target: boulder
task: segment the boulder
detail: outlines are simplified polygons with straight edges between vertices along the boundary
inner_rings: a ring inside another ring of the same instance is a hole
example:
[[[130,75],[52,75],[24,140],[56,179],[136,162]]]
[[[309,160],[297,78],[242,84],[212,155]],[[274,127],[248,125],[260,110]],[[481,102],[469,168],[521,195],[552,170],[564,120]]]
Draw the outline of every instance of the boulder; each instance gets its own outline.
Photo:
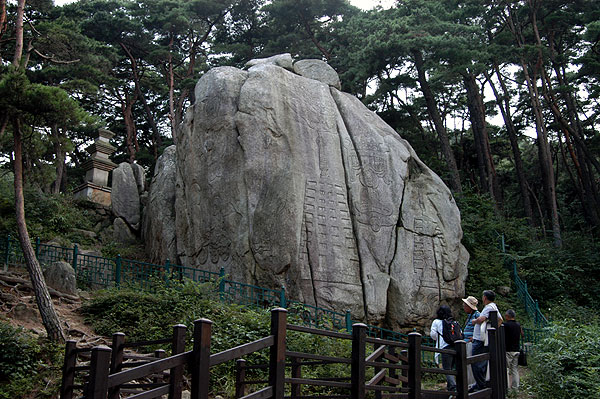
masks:
[[[284,285],[288,298],[341,312],[350,310],[354,319],[395,328],[429,324],[439,304],[457,301],[463,296],[468,254],[460,242],[462,235],[459,212],[451,193],[439,177],[420,160],[408,142],[356,98],[335,88],[335,82],[310,71],[299,60],[297,74],[274,63],[254,63],[247,72],[231,67],[213,68],[200,79],[195,89],[196,103],[188,109],[184,120],[177,130],[177,145],[173,163],[158,163],[150,189],[151,197],[144,219],[144,234],[153,235],[146,246],[156,261],[173,260],[172,244],[179,263],[217,272],[223,266],[231,279],[276,289]]]
[[[136,242],[136,238],[135,234],[131,230],[128,224],[121,218],[118,217],[113,220],[113,241],[126,245],[134,244]]]
[[[293,68],[294,72],[302,76],[322,82],[337,89],[341,89],[341,83],[338,75],[336,71],[324,61],[316,59],[306,59],[294,63]]]
[[[125,162],[120,164],[117,168],[113,170],[112,181],[112,190],[111,197],[113,214],[121,218],[136,231],[139,227],[140,219],[140,201],[137,181],[134,174],[131,164]]]
[[[43,272],[46,283],[49,287],[66,294],[73,295],[77,295],[77,283],[75,271],[69,263],[62,261],[57,261],[46,266]]]
[[[140,165],[136,163],[131,163],[133,164],[130,164],[136,183],[138,189],[138,193],[141,194],[145,191],[145,173],[144,168]]]
[[[174,145],[166,148],[156,162],[155,171],[146,200],[142,236],[148,253],[152,254],[153,261],[162,263],[167,259],[176,260],[177,254],[176,250],[175,217],[176,170],[175,166],[176,158],[176,149]]]
[[[245,67],[248,68],[258,65],[267,65],[265,64],[275,65],[286,69],[292,71],[293,69],[293,61],[291,56],[288,52],[283,54],[281,54],[266,58],[257,59],[253,59],[249,61],[245,64]]]

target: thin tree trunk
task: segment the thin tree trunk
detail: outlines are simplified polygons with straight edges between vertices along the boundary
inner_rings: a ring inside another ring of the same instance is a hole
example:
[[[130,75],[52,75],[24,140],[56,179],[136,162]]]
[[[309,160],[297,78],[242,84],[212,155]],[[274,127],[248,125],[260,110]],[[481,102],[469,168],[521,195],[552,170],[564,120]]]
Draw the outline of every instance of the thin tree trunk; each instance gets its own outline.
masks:
[[[530,76],[527,62],[521,57],[520,61],[528,91],[535,119],[540,168],[541,169],[545,198],[551,222],[554,244],[555,247],[562,247],[562,241],[561,232],[558,215],[558,209],[556,197],[556,187],[554,174],[552,166],[552,160],[550,147],[540,99],[541,99],[537,85],[537,78]],[[525,44],[525,37],[522,32],[519,24],[515,22],[516,17],[509,3],[507,10],[508,14],[506,22],[517,43],[520,48],[524,48]],[[528,0],[531,7],[530,16],[530,21],[534,31],[537,31],[537,23],[536,19],[537,5]],[[538,58],[533,69],[534,72],[543,70],[543,56],[540,49],[538,49]]]
[[[14,122],[14,180],[16,220],[19,239],[24,256],[27,269],[31,280],[35,295],[38,308],[49,339],[58,342],[64,342],[65,338],[61,323],[55,310],[42,273],[41,268],[33,250],[27,229],[24,208],[23,184],[22,153],[21,123],[17,116]]]
[[[450,185],[452,190],[456,193],[462,193],[462,189],[460,181],[460,177],[453,152],[449,140],[447,133],[438,110],[436,101],[426,78],[422,53],[418,50],[413,50],[414,61],[418,72],[418,78],[420,86],[426,101],[427,110],[440,140],[443,154],[449,170],[450,178]]]
[[[54,125],[51,130],[53,137],[54,143],[53,143],[55,155],[55,160],[56,178],[51,188],[51,194],[58,194],[61,190],[63,178],[64,174],[66,155],[63,149],[62,144],[60,138],[60,132],[58,126]]]
[[[23,31],[24,27],[23,23],[24,19],[25,0],[19,0],[17,8],[17,16],[15,26],[15,32],[16,36],[15,43],[15,52],[13,60],[13,64],[17,69],[20,65],[23,51],[24,44]]]
[[[493,82],[490,75],[485,71],[486,77],[495,96],[499,108],[504,121],[511,146],[520,192],[523,207],[530,226],[534,227],[533,212],[529,196],[528,187],[522,159],[517,137],[517,132],[512,119],[510,104],[510,96],[506,85],[503,80],[498,64],[494,62],[494,69],[501,87],[503,91],[503,95],[501,96]]]
[[[487,190],[495,201],[497,209],[501,208],[502,201],[495,168],[493,162],[485,118],[485,109],[482,97],[474,75],[466,72],[463,76],[467,94],[469,115],[474,136],[477,141],[478,158],[478,162],[480,169],[480,179],[483,178],[483,188]]]

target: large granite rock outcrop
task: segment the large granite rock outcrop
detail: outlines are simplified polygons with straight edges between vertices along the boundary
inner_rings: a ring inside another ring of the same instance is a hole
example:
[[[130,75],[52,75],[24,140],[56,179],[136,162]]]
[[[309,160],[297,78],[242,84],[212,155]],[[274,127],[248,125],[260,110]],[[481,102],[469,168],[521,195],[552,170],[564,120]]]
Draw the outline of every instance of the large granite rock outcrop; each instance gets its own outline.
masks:
[[[150,191],[150,201],[146,210],[144,231],[152,236],[148,248],[159,262],[168,257],[186,265],[216,271],[223,266],[232,279],[275,288],[285,287],[289,297],[311,304],[340,311],[350,310],[354,318],[382,324],[392,328],[425,323],[432,318],[440,302],[451,302],[463,295],[468,254],[460,242],[462,235],[459,213],[451,193],[438,176],[420,161],[408,142],[354,97],[338,90],[339,81],[331,76],[331,69],[315,60],[289,68],[280,67],[281,59],[276,57],[271,61],[251,63],[248,71],[227,67],[214,68],[201,78],[195,89],[196,103],[188,109],[185,119],[178,131],[176,154],[166,155],[171,161],[159,162]]]

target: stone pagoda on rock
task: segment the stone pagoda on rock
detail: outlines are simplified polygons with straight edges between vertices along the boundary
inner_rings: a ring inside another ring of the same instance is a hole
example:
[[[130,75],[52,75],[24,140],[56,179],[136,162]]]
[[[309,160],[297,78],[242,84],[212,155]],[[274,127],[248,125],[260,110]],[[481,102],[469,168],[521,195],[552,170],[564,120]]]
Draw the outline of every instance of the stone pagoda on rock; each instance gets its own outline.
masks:
[[[107,206],[111,206],[111,189],[108,185],[108,180],[109,174],[117,165],[109,160],[109,157],[116,149],[108,142],[115,134],[107,129],[99,129],[95,137],[95,142],[85,150],[91,154],[91,158],[82,165],[86,172],[86,182],[80,186],[76,188],[74,194],[75,198],[86,199],[92,202]]]

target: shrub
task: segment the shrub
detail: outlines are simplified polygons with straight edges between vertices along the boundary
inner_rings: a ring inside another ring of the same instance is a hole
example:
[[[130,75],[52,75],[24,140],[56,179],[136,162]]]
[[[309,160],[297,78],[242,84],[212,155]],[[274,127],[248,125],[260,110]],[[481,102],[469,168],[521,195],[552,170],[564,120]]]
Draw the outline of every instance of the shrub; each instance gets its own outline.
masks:
[[[56,345],[44,340],[39,341],[21,328],[16,328],[5,322],[0,321],[0,398],[5,399],[36,397],[37,398],[50,398],[57,394],[60,383],[60,368],[62,364],[62,349]]]
[[[530,357],[530,366],[531,372],[525,381],[538,399],[565,399],[576,398],[580,399],[600,397],[600,321],[593,317],[584,323],[579,324],[573,320],[568,320],[554,323],[549,329],[550,335],[540,343]]]
[[[190,349],[193,321],[200,318],[206,318],[212,320],[211,352],[215,353],[265,337],[270,334],[270,311],[266,309],[249,308],[240,305],[223,303],[219,301],[214,285],[186,281],[182,283],[173,282],[168,286],[157,284],[152,293],[142,291],[133,287],[126,289],[109,289],[95,293],[93,298],[83,306],[83,310],[87,320],[99,334],[108,335],[118,331],[125,333],[128,341],[152,340],[169,336],[172,332],[172,326],[180,322],[188,327],[188,350]],[[289,331],[287,339],[288,350],[321,354],[332,356],[350,357],[351,349],[351,341],[328,338]],[[231,396],[234,389],[233,368],[231,363],[226,363],[211,371],[211,387],[215,393]],[[350,375],[349,365],[329,365],[303,369],[303,377],[308,378],[316,378],[320,376],[330,376]],[[246,357],[247,364],[268,364],[269,349],[266,349]],[[248,371],[248,380],[268,380],[267,371],[262,369],[253,369]],[[292,313],[288,315],[288,323],[301,324],[300,317]],[[330,392],[331,390],[317,388],[312,390],[307,387],[306,392]]]

